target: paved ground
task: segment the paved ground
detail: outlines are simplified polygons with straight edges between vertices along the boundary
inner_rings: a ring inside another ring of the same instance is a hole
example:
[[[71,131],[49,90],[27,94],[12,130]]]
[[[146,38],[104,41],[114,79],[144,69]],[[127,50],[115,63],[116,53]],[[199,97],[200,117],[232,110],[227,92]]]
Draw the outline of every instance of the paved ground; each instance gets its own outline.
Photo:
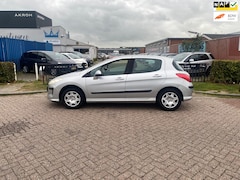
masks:
[[[80,110],[68,110],[57,104],[49,102],[46,98],[46,93],[41,94],[6,96],[0,96],[0,179],[7,179],[11,180],[20,179],[49,179],[53,180],[72,179],[157,179],[240,179],[240,99],[226,99],[195,94],[192,100],[184,103],[178,111],[172,112],[167,112],[157,109],[155,105],[143,104],[90,104]]]

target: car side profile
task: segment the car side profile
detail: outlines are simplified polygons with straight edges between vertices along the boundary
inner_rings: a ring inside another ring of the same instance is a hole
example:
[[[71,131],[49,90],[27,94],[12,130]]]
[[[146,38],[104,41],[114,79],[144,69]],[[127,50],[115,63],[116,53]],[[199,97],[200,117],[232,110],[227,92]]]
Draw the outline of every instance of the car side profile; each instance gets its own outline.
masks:
[[[31,71],[34,71],[35,65],[35,63],[40,64],[46,64],[45,71],[49,74],[54,75],[63,74],[70,71],[75,71],[77,67],[74,61],[73,61],[69,59],[63,55],[57,52],[51,51],[45,51],[31,50],[33,51],[28,51],[22,54],[20,61],[20,68],[24,71],[22,72],[27,73]],[[64,68],[60,69],[52,68],[49,66],[46,65],[62,65],[68,65],[72,67],[69,69]]]
[[[177,55],[173,57],[173,60],[180,64],[183,68],[183,69],[187,71],[195,69],[199,67],[198,65],[205,65],[206,70],[206,74],[209,75],[214,57],[211,53],[205,52],[182,52],[184,53],[177,54]]]
[[[98,102],[156,102],[163,110],[172,111],[178,109],[180,106],[182,101],[189,100],[192,98],[193,85],[190,78],[189,74],[182,69],[177,63],[170,58],[166,57],[145,55],[129,55],[127,56],[118,56],[114,58],[103,61],[85,70],[71,73],[60,76],[53,79],[48,83],[48,100],[55,102],[60,102],[68,108],[76,109],[82,107],[85,103]]]

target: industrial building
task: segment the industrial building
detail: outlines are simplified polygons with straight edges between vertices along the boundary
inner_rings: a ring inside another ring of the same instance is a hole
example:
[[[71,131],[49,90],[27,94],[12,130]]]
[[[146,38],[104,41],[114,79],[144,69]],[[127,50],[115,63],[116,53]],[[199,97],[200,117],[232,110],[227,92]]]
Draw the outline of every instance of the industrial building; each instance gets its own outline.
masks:
[[[88,52],[91,58],[97,58],[97,47],[84,43],[74,40],[70,38],[70,34],[61,26],[52,26],[52,20],[49,18],[35,11],[0,11],[0,38],[10,38],[14,39],[34,41],[41,42],[48,42],[53,44],[53,51],[59,52],[64,51],[72,51],[76,50],[84,53]]]

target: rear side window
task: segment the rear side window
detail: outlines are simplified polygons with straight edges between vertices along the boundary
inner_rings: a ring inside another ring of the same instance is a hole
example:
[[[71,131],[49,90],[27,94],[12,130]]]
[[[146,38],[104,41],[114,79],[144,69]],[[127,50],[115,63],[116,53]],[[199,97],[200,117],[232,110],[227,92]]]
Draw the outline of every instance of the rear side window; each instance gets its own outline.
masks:
[[[29,52],[31,53],[24,53],[24,56],[25,58],[38,59],[38,55],[35,53]]]
[[[199,56],[198,60],[208,60],[210,58],[205,54],[199,54]]]
[[[132,73],[140,73],[151,72],[156,71],[161,69],[162,61],[157,59],[135,59],[133,67],[133,69]]]

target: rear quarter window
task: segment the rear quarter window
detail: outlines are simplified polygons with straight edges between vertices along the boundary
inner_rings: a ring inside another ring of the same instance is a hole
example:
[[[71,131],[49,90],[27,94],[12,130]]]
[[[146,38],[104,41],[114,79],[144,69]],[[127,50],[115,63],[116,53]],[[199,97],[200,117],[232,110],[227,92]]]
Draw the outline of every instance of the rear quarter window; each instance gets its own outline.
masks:
[[[212,59],[215,59],[213,55],[211,54],[209,54]]]
[[[173,61],[172,60],[172,64],[175,69],[179,71],[185,71],[183,69],[177,62]]]

